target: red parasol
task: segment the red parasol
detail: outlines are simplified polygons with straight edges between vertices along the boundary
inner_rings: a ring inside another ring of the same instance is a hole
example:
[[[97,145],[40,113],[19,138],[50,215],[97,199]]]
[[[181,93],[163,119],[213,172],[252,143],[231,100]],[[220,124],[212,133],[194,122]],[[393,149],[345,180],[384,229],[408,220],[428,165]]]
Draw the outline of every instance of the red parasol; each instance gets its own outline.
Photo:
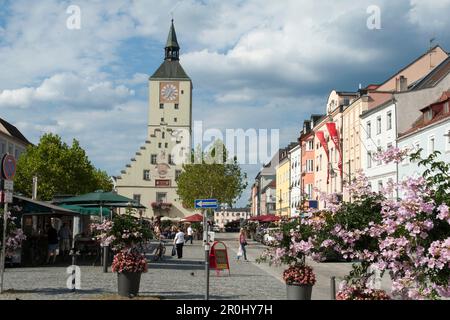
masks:
[[[182,219],[181,222],[202,222],[203,220],[203,216],[200,214],[196,214],[189,216]]]

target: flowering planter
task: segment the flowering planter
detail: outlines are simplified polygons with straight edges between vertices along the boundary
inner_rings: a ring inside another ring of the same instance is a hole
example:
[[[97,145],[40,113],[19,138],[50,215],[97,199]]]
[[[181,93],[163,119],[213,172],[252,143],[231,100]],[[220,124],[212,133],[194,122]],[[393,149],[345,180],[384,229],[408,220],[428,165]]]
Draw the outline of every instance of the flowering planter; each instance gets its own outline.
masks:
[[[139,272],[121,272],[123,273],[118,273],[118,294],[125,297],[136,296],[138,295],[140,285],[141,273]]]
[[[287,284],[287,300],[311,300],[312,290],[313,285],[291,285]]]

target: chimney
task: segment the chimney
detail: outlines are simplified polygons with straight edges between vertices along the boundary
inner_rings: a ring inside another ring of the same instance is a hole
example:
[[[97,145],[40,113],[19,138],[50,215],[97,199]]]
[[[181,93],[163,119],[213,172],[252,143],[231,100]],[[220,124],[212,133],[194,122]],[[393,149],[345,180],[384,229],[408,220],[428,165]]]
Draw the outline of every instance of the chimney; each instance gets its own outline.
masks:
[[[403,77],[405,76],[400,76],[400,77],[396,79],[396,91],[399,92],[404,92],[408,90],[408,85],[407,78]]]

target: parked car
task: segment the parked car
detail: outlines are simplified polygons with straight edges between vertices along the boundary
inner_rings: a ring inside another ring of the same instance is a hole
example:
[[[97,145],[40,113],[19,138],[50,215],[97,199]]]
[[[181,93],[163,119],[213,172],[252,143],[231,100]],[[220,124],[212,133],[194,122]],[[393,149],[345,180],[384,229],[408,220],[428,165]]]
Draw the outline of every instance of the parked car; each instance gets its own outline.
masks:
[[[219,226],[215,225],[214,225],[212,229],[212,231],[217,232],[221,232],[221,228]]]

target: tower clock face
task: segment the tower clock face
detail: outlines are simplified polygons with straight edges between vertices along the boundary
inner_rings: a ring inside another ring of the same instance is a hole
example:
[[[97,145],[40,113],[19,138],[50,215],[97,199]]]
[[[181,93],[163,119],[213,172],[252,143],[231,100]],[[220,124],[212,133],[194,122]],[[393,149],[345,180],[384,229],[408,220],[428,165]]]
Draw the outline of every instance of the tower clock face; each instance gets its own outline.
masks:
[[[160,84],[160,102],[165,103],[176,103],[178,102],[179,92],[179,86],[177,82],[163,82],[161,83]]]

